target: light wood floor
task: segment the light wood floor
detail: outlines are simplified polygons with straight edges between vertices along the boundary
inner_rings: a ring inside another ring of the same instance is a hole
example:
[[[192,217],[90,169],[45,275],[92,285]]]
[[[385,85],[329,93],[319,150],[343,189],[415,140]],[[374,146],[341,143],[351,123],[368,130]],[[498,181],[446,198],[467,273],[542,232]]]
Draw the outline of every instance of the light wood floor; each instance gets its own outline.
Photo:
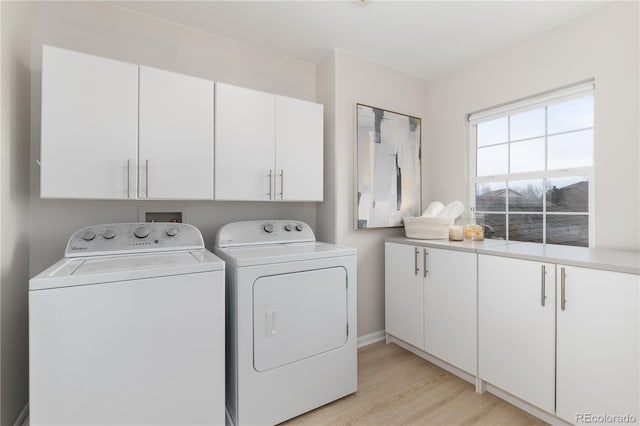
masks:
[[[477,394],[473,385],[418,357],[394,344],[380,342],[359,349],[358,356],[359,380],[358,389],[356,393],[288,421],[285,425],[368,425],[491,425],[545,425],[542,421],[489,393]]]

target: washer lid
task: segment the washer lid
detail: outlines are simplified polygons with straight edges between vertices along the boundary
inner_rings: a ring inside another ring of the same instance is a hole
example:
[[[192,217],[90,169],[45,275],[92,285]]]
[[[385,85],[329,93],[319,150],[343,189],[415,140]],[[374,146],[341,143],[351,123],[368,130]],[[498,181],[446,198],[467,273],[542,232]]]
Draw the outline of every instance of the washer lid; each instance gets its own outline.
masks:
[[[183,251],[107,256],[96,256],[80,258],[64,258],[29,281],[29,290],[37,290],[130,280],[213,271],[224,270],[224,262],[206,249],[194,251]]]
[[[235,266],[239,267],[299,261],[332,257],[356,255],[355,248],[349,248],[321,242],[303,242],[299,243],[264,245],[220,248],[215,248],[215,253],[229,263]]]

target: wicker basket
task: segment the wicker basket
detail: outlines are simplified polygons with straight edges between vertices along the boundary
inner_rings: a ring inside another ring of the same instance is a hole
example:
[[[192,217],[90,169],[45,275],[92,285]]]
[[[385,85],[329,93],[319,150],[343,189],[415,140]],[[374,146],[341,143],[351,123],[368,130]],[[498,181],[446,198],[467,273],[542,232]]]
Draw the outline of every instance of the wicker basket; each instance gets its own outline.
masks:
[[[447,239],[450,226],[454,225],[455,220],[451,220],[429,217],[404,217],[404,223],[405,233],[407,238],[420,239]]]

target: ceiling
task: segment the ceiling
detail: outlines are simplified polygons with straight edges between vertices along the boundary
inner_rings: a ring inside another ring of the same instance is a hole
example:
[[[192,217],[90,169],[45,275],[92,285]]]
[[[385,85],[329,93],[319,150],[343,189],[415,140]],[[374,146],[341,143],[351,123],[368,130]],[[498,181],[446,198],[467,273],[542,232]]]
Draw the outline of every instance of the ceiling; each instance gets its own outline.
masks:
[[[336,47],[367,60],[428,80],[442,75],[520,42],[577,16],[603,5],[605,1],[392,1],[372,0],[364,7],[352,1],[112,1],[108,3],[154,17],[256,46],[307,62],[317,63]]]

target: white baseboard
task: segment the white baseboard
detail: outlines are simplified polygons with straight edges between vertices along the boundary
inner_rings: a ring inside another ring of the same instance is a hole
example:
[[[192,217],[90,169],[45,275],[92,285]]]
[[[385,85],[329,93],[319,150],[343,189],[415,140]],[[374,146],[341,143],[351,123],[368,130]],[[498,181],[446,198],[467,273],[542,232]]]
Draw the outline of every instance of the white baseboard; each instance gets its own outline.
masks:
[[[357,347],[360,348],[381,341],[385,340],[385,330],[381,330],[365,335],[357,337]]]
[[[17,418],[14,423],[14,426],[28,426],[29,424],[28,418],[29,416],[29,404],[27,401],[27,403]]]

